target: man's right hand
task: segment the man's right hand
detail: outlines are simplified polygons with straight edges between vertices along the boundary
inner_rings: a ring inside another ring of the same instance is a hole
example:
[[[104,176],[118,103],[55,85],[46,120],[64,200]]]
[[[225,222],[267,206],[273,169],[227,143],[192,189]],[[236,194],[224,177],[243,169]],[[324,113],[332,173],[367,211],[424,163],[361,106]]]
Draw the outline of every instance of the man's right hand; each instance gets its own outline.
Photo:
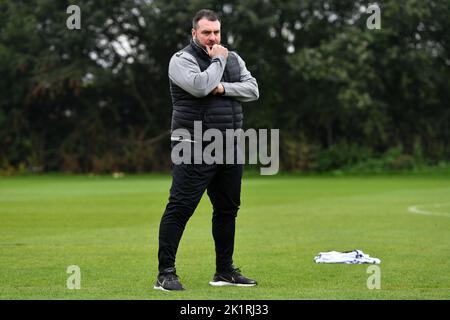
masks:
[[[218,57],[216,56],[222,55],[226,60],[228,56],[228,49],[220,45],[216,44],[214,44],[211,49],[207,45],[206,48],[208,53],[211,58]]]

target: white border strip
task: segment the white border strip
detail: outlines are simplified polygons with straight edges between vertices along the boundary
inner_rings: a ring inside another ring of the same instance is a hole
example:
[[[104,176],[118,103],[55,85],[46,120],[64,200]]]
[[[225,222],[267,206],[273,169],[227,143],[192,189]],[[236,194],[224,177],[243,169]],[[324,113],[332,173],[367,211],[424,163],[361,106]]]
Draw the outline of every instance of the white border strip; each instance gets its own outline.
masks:
[[[447,205],[450,205],[450,203],[437,203],[439,204],[421,205],[415,205],[408,207],[408,212],[415,214],[428,215],[446,217],[450,217],[450,213],[446,212],[442,212],[434,211],[424,210],[420,208],[425,206],[437,208]]]

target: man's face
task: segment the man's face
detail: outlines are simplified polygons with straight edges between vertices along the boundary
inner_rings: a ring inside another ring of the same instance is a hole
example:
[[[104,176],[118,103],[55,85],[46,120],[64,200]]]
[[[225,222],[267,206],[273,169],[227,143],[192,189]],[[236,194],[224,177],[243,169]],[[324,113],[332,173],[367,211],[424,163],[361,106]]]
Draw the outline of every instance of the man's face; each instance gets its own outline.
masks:
[[[214,21],[210,21],[207,19],[203,18],[197,22],[197,29],[192,28],[192,37],[203,47],[207,46],[211,48],[215,44],[220,44],[221,39],[220,30],[220,23],[218,20]]]

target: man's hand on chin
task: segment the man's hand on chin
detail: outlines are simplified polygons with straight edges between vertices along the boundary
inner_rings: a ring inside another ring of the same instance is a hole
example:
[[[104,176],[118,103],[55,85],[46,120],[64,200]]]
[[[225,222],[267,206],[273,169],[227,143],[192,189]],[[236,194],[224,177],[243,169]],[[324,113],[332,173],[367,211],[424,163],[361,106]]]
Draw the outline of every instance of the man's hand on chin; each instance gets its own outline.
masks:
[[[216,57],[220,55],[224,57],[226,60],[228,57],[228,49],[220,45],[216,44],[215,44],[211,47],[210,48],[207,44],[206,48],[208,55],[212,58]]]

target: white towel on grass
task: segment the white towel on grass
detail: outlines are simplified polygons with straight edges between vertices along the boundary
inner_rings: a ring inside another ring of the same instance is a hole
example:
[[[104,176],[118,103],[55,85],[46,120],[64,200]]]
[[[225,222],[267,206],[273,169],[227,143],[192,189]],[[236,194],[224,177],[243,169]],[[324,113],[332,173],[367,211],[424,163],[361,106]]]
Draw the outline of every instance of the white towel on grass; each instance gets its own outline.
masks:
[[[351,250],[353,251],[343,252],[332,251],[328,252],[320,252],[318,256],[314,257],[314,261],[317,263],[334,263],[357,264],[381,264],[381,259],[371,257],[367,254],[360,250]]]

